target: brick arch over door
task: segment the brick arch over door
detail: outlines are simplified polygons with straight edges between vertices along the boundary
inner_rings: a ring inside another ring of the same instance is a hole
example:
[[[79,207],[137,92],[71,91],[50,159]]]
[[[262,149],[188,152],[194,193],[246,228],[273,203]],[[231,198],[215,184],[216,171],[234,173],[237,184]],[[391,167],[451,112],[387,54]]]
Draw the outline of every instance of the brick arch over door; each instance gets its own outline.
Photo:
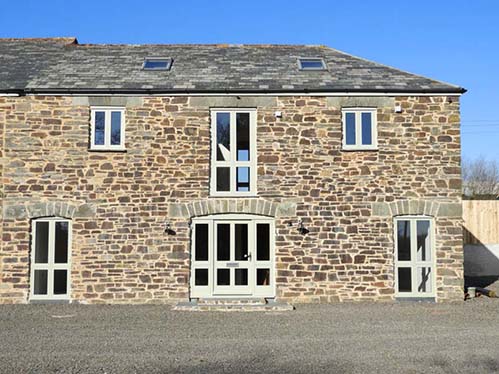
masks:
[[[372,215],[382,217],[391,217],[405,215],[420,215],[436,217],[462,217],[462,207],[460,203],[451,203],[432,200],[402,200],[388,203],[384,202],[372,203]]]
[[[251,214],[272,217],[292,217],[296,215],[296,202],[288,201],[275,202],[262,199],[242,199],[212,199],[202,200],[184,203],[171,203],[169,206],[168,216],[171,218],[189,218],[198,217],[216,214],[227,214],[231,213],[236,214]]]
[[[94,217],[96,212],[96,207],[92,204],[70,201],[52,200],[47,201],[29,202],[12,202],[6,201],[3,212],[3,217],[6,219],[21,219],[26,218],[33,219],[43,217],[58,217],[70,219],[75,218]]]

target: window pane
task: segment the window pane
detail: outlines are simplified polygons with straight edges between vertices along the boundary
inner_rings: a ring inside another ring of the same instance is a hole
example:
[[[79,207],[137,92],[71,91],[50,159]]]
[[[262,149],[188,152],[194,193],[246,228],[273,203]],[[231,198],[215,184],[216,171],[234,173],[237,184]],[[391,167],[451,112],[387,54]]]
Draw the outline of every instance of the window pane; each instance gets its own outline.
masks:
[[[53,293],[56,294],[66,294],[67,292],[67,270],[55,270],[54,273],[54,288]]]
[[[235,224],[235,261],[248,261],[248,224]]]
[[[355,119],[355,113],[346,113],[345,116],[345,120],[346,122],[345,127],[346,135],[345,133],[346,140],[346,144],[349,145],[355,145],[356,141]]]
[[[230,260],[230,224],[217,224],[217,260],[222,261],[226,261]]]
[[[226,285],[230,285],[230,269],[218,269],[217,272],[217,285],[223,286]]]
[[[320,59],[300,59],[300,63],[301,69],[307,69],[322,70],[324,69],[324,65],[322,60]]]
[[[270,260],[270,224],[257,224],[257,244],[256,242],[257,250],[257,261],[266,261]]]
[[[105,112],[99,111],[95,113],[95,145],[104,145],[105,143]]]
[[[431,276],[431,268],[429,267],[419,267],[421,268],[417,268],[417,276],[418,292],[431,292],[432,290],[431,283],[432,285]]]
[[[195,269],[195,285],[198,286],[207,286],[208,284],[208,269]]]
[[[410,229],[410,221],[406,220],[407,221],[397,221],[397,241],[398,257],[398,261],[411,261],[411,247],[410,236],[411,238]]]
[[[266,286],[270,284],[270,269],[257,269],[257,286]]]
[[[237,139],[237,161],[250,161],[250,113],[236,113],[236,123],[237,129],[236,133]]]
[[[35,263],[48,263],[48,240],[49,222],[35,222],[36,227],[35,258]]]
[[[362,137],[362,144],[365,145],[372,145],[372,114],[370,113],[363,113],[361,114],[362,124],[362,129],[361,133]]]
[[[235,285],[248,285],[248,269],[235,269]]]
[[[228,167],[218,167],[217,170],[217,191],[230,191],[230,168]]]
[[[412,268],[406,267],[400,267],[402,268],[398,268],[398,291],[401,292],[411,292],[412,290],[411,269]]]
[[[33,290],[35,295],[46,295],[47,293],[47,279],[48,271],[46,270],[35,270],[34,273],[34,286]]]
[[[246,192],[250,190],[250,168],[248,167],[237,167],[237,191],[246,191]]]
[[[169,68],[169,65],[171,60],[167,59],[162,60],[160,59],[146,59],[144,63],[144,69],[148,70],[150,69],[155,70],[153,69],[161,70],[165,70]]]
[[[431,259],[430,236],[429,232],[430,226],[430,221],[417,221],[417,261],[430,261]]]
[[[208,261],[208,224],[195,224],[195,261]]]
[[[55,223],[55,254],[54,263],[67,263],[68,259],[68,222],[63,222],[59,221]]]
[[[217,158],[216,156],[217,161],[230,161],[230,113],[216,113],[217,129]]]
[[[111,112],[111,145],[120,145],[121,143],[121,112]]]

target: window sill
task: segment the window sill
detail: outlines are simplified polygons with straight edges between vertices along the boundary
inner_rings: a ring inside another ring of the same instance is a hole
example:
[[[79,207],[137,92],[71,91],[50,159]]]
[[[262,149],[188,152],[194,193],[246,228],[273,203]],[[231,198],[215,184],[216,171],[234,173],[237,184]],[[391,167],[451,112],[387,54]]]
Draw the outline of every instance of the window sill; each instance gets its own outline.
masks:
[[[399,302],[430,302],[434,303],[436,302],[436,298],[431,296],[397,296],[396,295],[395,300]]]
[[[29,302],[31,304],[68,304],[70,303],[70,299],[66,298],[56,299],[38,299],[34,298],[36,299],[30,299]]]
[[[88,151],[91,152],[109,152],[126,153],[128,149],[124,148],[89,148]]]
[[[255,194],[210,194],[209,198],[257,198],[259,197]]]
[[[357,151],[377,151],[380,149],[376,146],[363,147],[361,146],[350,146],[352,147],[343,146],[342,149],[342,151],[356,152]]]

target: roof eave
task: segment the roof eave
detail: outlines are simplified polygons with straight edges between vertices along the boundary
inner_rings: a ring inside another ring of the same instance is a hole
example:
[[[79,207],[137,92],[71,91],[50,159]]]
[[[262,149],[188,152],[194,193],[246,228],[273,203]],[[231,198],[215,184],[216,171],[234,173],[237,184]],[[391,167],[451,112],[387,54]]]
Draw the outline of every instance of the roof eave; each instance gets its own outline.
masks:
[[[79,89],[69,88],[42,88],[18,90],[0,90],[0,92],[26,94],[78,94],[82,95],[87,94],[147,94],[151,95],[158,94],[235,94],[300,94],[321,93],[328,94],[341,93],[346,94],[351,93],[360,94],[358,93],[397,94],[463,94],[467,92],[466,88],[458,87],[448,87],[450,88],[432,89],[344,89],[340,88],[336,89],[261,89],[244,90],[224,89],[219,90],[183,89],[144,89],[140,88],[134,89],[95,89],[83,88]]]

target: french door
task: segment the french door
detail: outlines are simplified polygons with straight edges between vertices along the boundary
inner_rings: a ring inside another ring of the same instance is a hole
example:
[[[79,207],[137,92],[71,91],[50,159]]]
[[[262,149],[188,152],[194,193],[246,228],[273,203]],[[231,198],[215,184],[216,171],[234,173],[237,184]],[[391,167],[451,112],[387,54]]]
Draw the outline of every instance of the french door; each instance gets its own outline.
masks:
[[[32,220],[31,278],[30,285],[30,299],[48,300],[53,299],[68,299],[70,295],[70,268],[71,246],[71,221],[66,219],[56,218],[44,218]]]
[[[246,215],[219,215],[194,219],[192,230],[191,285],[191,297],[195,298],[200,297],[274,297],[274,223],[270,218]]]
[[[407,216],[402,216],[395,219],[395,274],[396,296],[401,297],[434,297],[436,288],[435,265],[436,263],[434,245],[434,234],[433,221],[430,217]]]

